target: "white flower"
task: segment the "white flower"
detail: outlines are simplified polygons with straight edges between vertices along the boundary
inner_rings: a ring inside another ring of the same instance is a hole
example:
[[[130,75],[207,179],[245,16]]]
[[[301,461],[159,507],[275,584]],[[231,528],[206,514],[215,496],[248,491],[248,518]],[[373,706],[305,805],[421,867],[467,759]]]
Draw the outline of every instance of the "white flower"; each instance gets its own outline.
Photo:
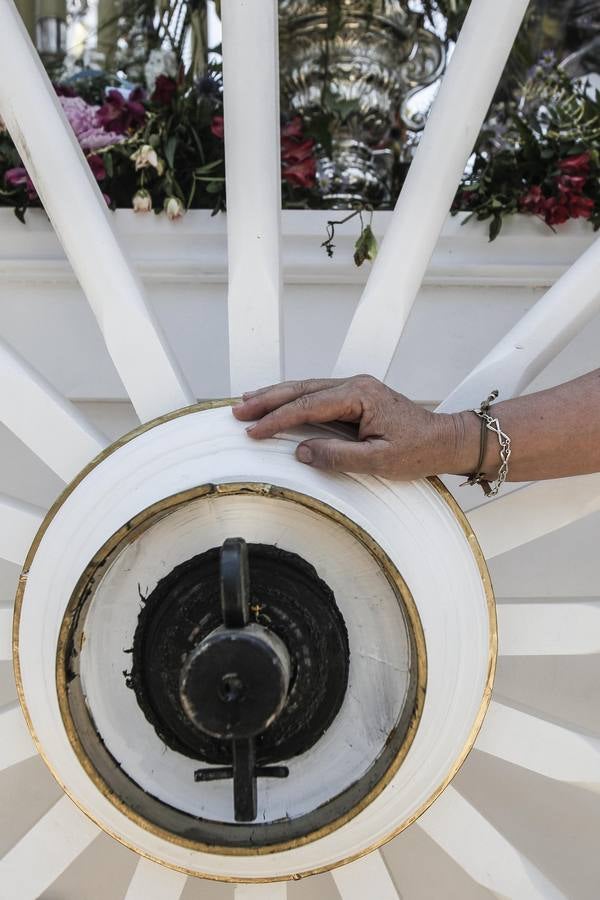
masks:
[[[150,53],[147,61],[144,67],[144,73],[148,90],[151,95],[153,93],[158,75],[165,75],[172,78],[176,78],[178,73],[178,61],[177,56],[173,51],[158,49],[153,49]]]
[[[134,161],[136,170],[151,167],[155,168],[158,174],[161,176],[164,170],[164,165],[163,161],[159,159],[157,153],[151,145],[145,143],[129,157]]]
[[[166,213],[168,218],[172,221],[179,219],[184,215],[185,209],[181,201],[177,198],[173,196],[165,198],[164,205],[164,210]]]
[[[152,210],[152,201],[150,193],[144,189],[139,189],[134,195],[132,199],[132,205],[134,212],[148,212]]]

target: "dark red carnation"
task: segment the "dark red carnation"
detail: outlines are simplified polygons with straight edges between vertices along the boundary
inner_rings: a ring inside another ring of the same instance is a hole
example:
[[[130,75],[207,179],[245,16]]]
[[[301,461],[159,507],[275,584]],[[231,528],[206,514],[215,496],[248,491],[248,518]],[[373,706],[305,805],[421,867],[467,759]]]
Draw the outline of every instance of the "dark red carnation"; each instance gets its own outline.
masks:
[[[142,101],[144,94],[141,88],[136,88],[126,101],[120,91],[113,89],[108,92],[105,102],[96,115],[96,123],[106,131],[121,134],[139,127],[144,123],[146,116],[146,111]]]
[[[151,101],[159,105],[168,106],[172,103],[177,91],[177,82],[172,78],[162,74],[157,77],[154,90],[151,96]]]
[[[219,116],[215,115],[212,120],[211,124],[210,129],[213,135],[222,141],[224,138],[224,120],[223,116]]]
[[[570,218],[570,213],[564,198],[551,197],[546,200],[545,205],[545,220],[547,224],[551,226],[563,224]]]
[[[299,141],[289,138],[284,138],[281,143],[281,157],[283,163],[293,163],[300,162],[312,156],[314,149],[314,140],[309,138]]]
[[[291,121],[283,125],[281,129],[281,135],[282,139],[291,138],[302,138],[303,134],[303,127],[302,118],[299,116],[295,116]]]
[[[91,154],[87,156],[88,163],[97,182],[98,181],[102,181],[107,175],[103,159],[99,154]]]
[[[593,212],[595,204],[594,200],[584,195],[571,195],[568,202],[570,215],[574,218],[582,218],[589,219]]]
[[[523,212],[527,212],[536,215],[543,215],[546,211],[546,199],[539,185],[533,185],[519,200],[519,209]]]

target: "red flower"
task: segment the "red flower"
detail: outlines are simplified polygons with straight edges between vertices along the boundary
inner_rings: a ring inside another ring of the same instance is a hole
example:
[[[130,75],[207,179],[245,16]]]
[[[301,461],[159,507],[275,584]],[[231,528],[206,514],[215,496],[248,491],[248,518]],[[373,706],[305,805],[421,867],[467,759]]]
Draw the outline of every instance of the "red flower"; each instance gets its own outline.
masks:
[[[583,195],[572,195],[569,199],[569,211],[572,218],[583,218],[588,219],[591,217],[595,204],[593,199]]]
[[[591,161],[590,153],[584,152],[577,155],[567,157],[559,162],[559,167],[562,172],[571,175],[588,175]]]
[[[37,199],[37,193],[34,185],[24,167],[15,167],[5,171],[4,179],[7,186],[14,187],[24,186],[26,188],[28,199],[33,200]]]
[[[546,200],[545,205],[545,220],[547,224],[551,226],[563,224],[570,218],[570,211],[563,201],[564,198],[551,197]]]
[[[96,114],[96,123],[106,131],[115,133],[123,134],[129,130],[137,128],[142,125],[146,117],[146,111],[141,101],[143,97],[143,92],[141,88],[135,88],[126,100],[120,91],[113,89],[108,92],[106,101]]]
[[[169,106],[172,102],[177,91],[177,82],[172,78],[162,74],[157,77],[154,90],[151,96],[151,101],[159,105],[165,106]]]
[[[302,118],[299,116],[295,116],[291,121],[282,126],[281,131],[281,135],[282,139],[291,138],[302,138],[303,134],[303,127]]]
[[[102,157],[98,154],[90,154],[87,158],[90,167],[95,178],[98,182],[102,180],[106,177],[106,171]]]
[[[224,120],[223,116],[217,116],[215,115],[212,120],[211,124],[210,129],[213,135],[222,141],[224,138]]]
[[[558,188],[565,192],[573,191],[578,193],[582,191],[588,179],[586,175],[579,175],[575,176],[567,175],[561,175],[558,180]]]
[[[527,193],[522,196],[519,201],[519,209],[524,212],[528,212],[535,215],[541,215],[545,213],[546,209],[546,199],[539,185],[532,185]]]
[[[314,140],[309,138],[299,142],[289,138],[283,138],[281,145],[281,154],[282,162],[287,163],[293,163],[300,162],[312,156],[314,148]]]
[[[316,172],[316,160],[312,156],[299,162],[289,165],[284,166],[282,173],[284,179],[290,183],[305,188],[311,188],[315,186]]]

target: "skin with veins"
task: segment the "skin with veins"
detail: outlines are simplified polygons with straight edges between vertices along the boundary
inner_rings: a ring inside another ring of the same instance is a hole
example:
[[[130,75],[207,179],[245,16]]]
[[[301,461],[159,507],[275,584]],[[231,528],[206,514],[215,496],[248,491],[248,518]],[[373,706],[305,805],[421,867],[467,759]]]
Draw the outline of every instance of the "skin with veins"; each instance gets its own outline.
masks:
[[[345,379],[316,379],[281,383],[244,394],[241,402],[231,409],[237,420],[253,423],[246,430],[253,439],[269,438],[280,432],[306,424],[322,424],[342,421],[355,427],[354,438],[319,438],[301,442],[295,451],[299,461],[323,469],[379,475],[394,480],[411,480],[429,475],[473,473],[479,457],[481,421],[473,412],[468,410],[452,414],[429,412],[367,374]],[[499,419],[502,430],[512,439],[512,449],[508,477],[509,481],[529,481],[600,472],[600,368],[579,378],[543,391],[497,403],[491,407],[491,414]],[[500,463],[499,446],[496,437],[490,432],[482,470],[490,481],[496,477]]]

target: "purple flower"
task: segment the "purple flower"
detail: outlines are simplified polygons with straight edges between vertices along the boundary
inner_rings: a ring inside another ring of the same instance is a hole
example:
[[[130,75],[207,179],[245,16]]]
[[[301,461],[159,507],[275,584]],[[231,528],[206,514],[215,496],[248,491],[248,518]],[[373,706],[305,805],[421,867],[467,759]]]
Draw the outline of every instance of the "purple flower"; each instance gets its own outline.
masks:
[[[94,151],[125,140],[123,135],[106,131],[102,127],[98,127],[96,120],[99,108],[89,104],[80,97],[68,97],[60,96],[59,100],[67,118],[81,146],[85,150]]]
[[[146,116],[146,111],[141,101],[143,97],[143,92],[141,88],[135,88],[127,100],[119,90],[113,89],[108,92],[106,101],[96,114],[96,124],[107,131],[123,134],[129,130],[138,128],[144,123]]]
[[[15,187],[25,186],[27,191],[28,199],[33,200],[37,199],[37,193],[34,185],[24,167],[14,167],[6,171],[4,177],[6,186]]]

